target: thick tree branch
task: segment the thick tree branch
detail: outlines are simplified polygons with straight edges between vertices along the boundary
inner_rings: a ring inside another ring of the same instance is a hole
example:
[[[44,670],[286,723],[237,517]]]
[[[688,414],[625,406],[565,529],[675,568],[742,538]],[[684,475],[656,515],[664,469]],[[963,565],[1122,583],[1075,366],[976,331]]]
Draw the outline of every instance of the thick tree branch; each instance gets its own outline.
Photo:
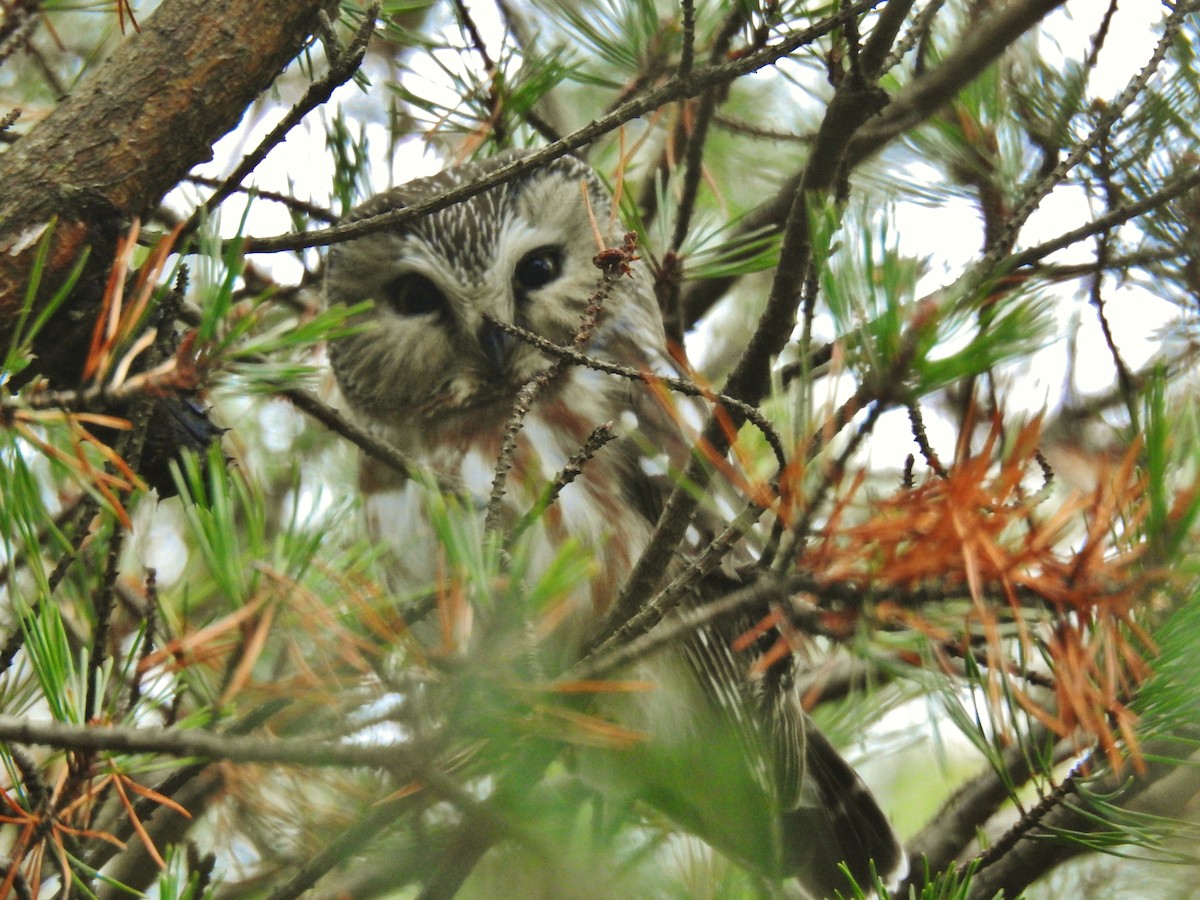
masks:
[[[194,165],[210,159],[213,142],[236,126],[244,112],[300,50],[316,26],[318,11],[332,5],[328,0],[166,0],[142,26],[142,30],[123,41],[108,61],[95,67],[66,100],[0,158],[0,282],[0,345],[6,345],[23,301],[37,244],[57,216],[52,254],[41,286],[43,298],[57,288],[86,247],[93,247],[87,281],[107,269],[116,237],[132,217],[148,214]],[[99,295],[83,291],[72,308],[61,311],[55,325],[90,320],[90,307]],[[65,329],[53,326],[62,355],[44,363],[76,367],[81,356],[73,343],[61,341]]]
[[[988,69],[1007,49],[1052,11],[1063,4],[1064,0],[1025,0],[995,6],[992,14],[978,23],[972,22],[961,42],[936,68],[930,70],[894,95],[886,110],[878,119],[855,136],[848,153],[850,165],[857,165],[904,132],[925,121],[964,87]]]
[[[1132,812],[1171,820],[1186,816],[1200,794],[1200,771],[1195,753],[1189,757],[1185,751],[1194,745],[1163,741],[1144,747],[1148,757],[1162,760],[1151,764],[1147,773],[1134,777],[1127,773],[1115,774],[1109,771],[1083,783],[1068,782],[1054,797],[1054,802],[1027,828],[1018,822],[1018,835],[1013,843],[977,872],[971,883],[969,900],[988,900],[998,896],[1015,899],[1032,883],[1064,862],[1088,850],[1087,844],[1080,840],[1047,839],[1064,833],[1091,836],[1095,841],[1113,845],[1137,840],[1132,834],[1122,840],[1118,826],[1114,827],[1110,814],[1094,812],[1089,796]]]
[[[932,873],[940,872],[952,865],[975,838],[978,832],[1012,796],[1013,789],[1024,785],[1035,773],[1034,747],[1047,739],[1047,730],[1039,725],[1029,737],[1012,745],[1002,754],[1000,762],[1006,774],[1004,779],[990,769],[963,785],[946,802],[924,828],[907,843],[906,852],[913,863],[906,882],[919,890],[924,881],[924,868],[919,864],[923,859]]]

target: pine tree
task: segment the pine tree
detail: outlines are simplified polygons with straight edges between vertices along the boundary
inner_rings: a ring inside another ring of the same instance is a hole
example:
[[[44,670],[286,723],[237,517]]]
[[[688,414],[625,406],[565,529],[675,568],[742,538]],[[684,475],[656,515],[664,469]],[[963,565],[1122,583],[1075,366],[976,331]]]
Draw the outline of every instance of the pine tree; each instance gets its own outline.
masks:
[[[626,690],[613,673],[721,611],[757,599],[736,593],[693,611],[645,577],[626,589],[632,623],[618,646],[598,645],[558,680],[480,679],[415,642],[408,627],[421,611],[514,590],[529,610],[549,605],[587,572],[568,558],[532,585],[518,579],[520,551],[471,541],[451,485],[428,485],[446,575],[415,596],[393,596],[352,501],[358,452],[406,469],[410,462],[338,413],[322,352],[356,312],[321,302],[322,249],[380,223],[336,224],[365,196],[430,169],[516,147],[533,151],[494,176],[439,199],[443,205],[569,152],[585,157],[611,184],[691,377],[657,387],[704,397],[713,417],[699,438],[712,467],[682,474],[739,499],[729,523],[761,541],[759,586],[775,594],[776,657],[800,653],[813,715],[869,779],[904,839],[913,866],[903,885],[846,885],[845,896],[1191,896],[1195,840],[1200,730],[1197,426],[1191,373],[1200,271],[1200,85],[1196,1],[1155,10],[1056,2],[594,0],[322,2],[314,0],[164,0],[147,13],[128,1],[11,0],[0,12],[0,401],[0,896],[383,896],[783,896],[788,888],[701,845],[656,809],[606,796],[575,765],[578,747],[599,746],[616,761],[636,736],[588,706],[588,693]],[[660,571],[698,497],[682,489],[667,507],[645,572]],[[437,733],[424,729],[423,697],[441,698]]]

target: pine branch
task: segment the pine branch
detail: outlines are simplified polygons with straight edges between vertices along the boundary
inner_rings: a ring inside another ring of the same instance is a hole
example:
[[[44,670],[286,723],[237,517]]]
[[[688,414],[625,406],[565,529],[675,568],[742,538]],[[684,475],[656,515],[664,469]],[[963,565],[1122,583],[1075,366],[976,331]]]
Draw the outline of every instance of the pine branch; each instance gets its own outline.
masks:
[[[275,739],[211,733],[194,729],[172,729],[78,726],[60,722],[40,722],[12,716],[0,716],[0,741],[51,747],[67,750],[135,754],[150,754],[233,762],[350,768],[361,767],[385,769],[400,778],[429,777],[424,760],[429,752],[399,745],[373,746],[318,742],[308,739]]]
[[[942,806],[925,827],[907,843],[906,850],[911,866],[908,877],[898,893],[904,893],[910,887],[919,891],[924,883],[923,862],[934,873],[942,871],[953,865],[997,811],[1032,777],[1043,774],[1040,760],[1034,759],[1030,748],[1039,746],[1047,739],[1048,733],[1044,727],[1036,726],[1028,736],[1006,749],[999,761],[1004,773],[1002,777],[990,769],[962,785]]]
[[[1079,796],[1079,781],[1084,780],[1088,797],[1104,797],[1107,803],[1135,812],[1143,808],[1155,818],[1183,818],[1200,794],[1200,769],[1195,758],[1180,758],[1178,746],[1154,747],[1173,762],[1152,765],[1148,774],[1131,781],[1128,775],[1113,775],[1111,771],[1092,779],[1082,779],[1077,770],[1049,800],[1044,808],[1038,808],[1014,827],[1012,841],[1005,841],[1002,852],[994,853],[972,878],[969,900],[990,900],[996,896],[1017,897],[1031,884],[1066,861],[1090,850],[1088,836],[1110,845],[1113,837],[1104,835],[1111,827],[1108,817],[1093,810],[1089,799]]]
[[[1010,253],[1024,224],[1054,187],[1062,183],[1069,172],[1085,158],[1110,131],[1112,127],[1125,113],[1128,108],[1144,91],[1149,81],[1157,72],[1187,17],[1200,10],[1200,2],[1179,3],[1167,18],[1162,34],[1149,60],[1110,104],[1105,105],[1090,133],[1073,147],[1070,153],[1057,164],[1054,169],[1023,190],[1020,205],[1007,217],[1003,232],[987,247],[979,268],[982,273],[990,274],[999,262]]]

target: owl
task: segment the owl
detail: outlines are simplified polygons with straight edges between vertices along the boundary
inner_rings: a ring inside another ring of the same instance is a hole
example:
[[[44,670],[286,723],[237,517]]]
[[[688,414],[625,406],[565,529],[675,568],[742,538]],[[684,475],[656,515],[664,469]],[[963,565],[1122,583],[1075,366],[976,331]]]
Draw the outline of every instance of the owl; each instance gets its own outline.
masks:
[[[505,486],[502,529],[521,521],[598,426],[609,424],[618,436],[594,453],[539,518],[525,540],[525,577],[532,582],[574,548],[591,562],[586,575],[560,600],[538,643],[549,647],[539,664],[561,672],[588,638],[610,624],[608,614],[650,536],[676,470],[687,460],[686,415],[640,381],[581,365],[558,367],[548,354],[497,324],[510,323],[560,345],[571,345],[594,298],[604,298],[585,346],[587,355],[643,372],[669,374],[674,371],[652,285],[639,264],[607,283],[595,260],[600,250],[620,245],[611,197],[596,174],[580,160],[564,156],[526,175],[412,222],[333,246],[329,252],[325,295],[331,304],[374,301],[353,332],[331,343],[330,359],[341,394],[356,420],[442,482],[454,483],[482,520],[519,391],[535,377],[544,381],[517,430]],[[896,838],[868,790],[802,711],[787,665],[774,666],[765,678],[748,676],[753,660],[730,649],[740,624],[718,623],[639,663],[630,675],[658,686],[636,702],[601,704],[603,713],[648,735],[598,782],[649,801],[716,848],[773,876],[795,876],[804,889],[823,896],[847,886],[837,867],[844,861],[860,884],[869,884],[870,860],[885,878],[904,864]],[[398,594],[436,583],[444,560],[429,515],[428,486],[364,454],[358,476],[369,530],[391,549],[390,578]],[[506,154],[406,184],[368,200],[348,217],[357,220],[418,203],[476,179],[517,157]],[[718,589],[708,585],[690,600],[700,604]]]

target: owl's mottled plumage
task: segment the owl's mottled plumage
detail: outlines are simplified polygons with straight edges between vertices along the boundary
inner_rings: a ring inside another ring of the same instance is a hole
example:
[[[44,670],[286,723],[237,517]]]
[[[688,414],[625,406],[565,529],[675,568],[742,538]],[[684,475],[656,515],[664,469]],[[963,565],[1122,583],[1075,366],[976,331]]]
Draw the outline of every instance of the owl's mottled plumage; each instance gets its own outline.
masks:
[[[604,281],[593,260],[598,251],[595,227],[605,248],[620,244],[607,190],[586,164],[563,157],[532,173],[408,224],[335,246],[330,251],[326,292],[330,303],[376,301],[359,332],[334,342],[329,353],[343,395],[360,422],[421,465],[464,486],[483,508],[517,392],[551,360],[488,321],[490,315],[566,345],[576,333],[587,303]],[[777,810],[764,836],[736,822],[716,823],[729,798],[663,804],[686,826],[743,859],[758,841],[777,843],[776,871],[794,874],[810,889],[826,893],[845,886],[836,866],[844,857],[861,884],[867,881],[867,858],[874,857],[881,874],[895,870],[902,857],[884,817],[858,778],[805,717],[786,674],[748,682],[748,661],[730,651],[728,628],[697,633],[669,662],[637,672],[664,684],[665,706],[633,713],[634,722],[672,746],[666,754],[645,750],[635,764],[660,798],[689,779],[712,780],[700,794],[751,787],[752,802]],[[669,483],[666,463],[681,465],[689,449],[675,418],[642,384],[573,365],[554,378],[539,396],[523,422],[505,497],[506,510],[515,522],[598,425],[610,421],[623,436],[600,450],[543,516],[531,549],[533,568],[548,566],[565,540],[574,539],[595,557],[595,573],[554,636],[567,660],[582,637],[599,628],[648,539]],[[396,587],[430,585],[438,577],[436,544],[422,515],[421,489],[383,464],[364,456],[359,477],[371,531],[394,550]],[[651,372],[672,372],[657,305],[645,272],[636,267],[610,287],[586,351],[591,355]],[[514,157],[507,155],[410,183],[370,199],[350,216],[359,219],[418,202],[487,173]],[[656,770],[657,760],[688,760],[688,742],[722,742],[734,748],[734,774]]]

